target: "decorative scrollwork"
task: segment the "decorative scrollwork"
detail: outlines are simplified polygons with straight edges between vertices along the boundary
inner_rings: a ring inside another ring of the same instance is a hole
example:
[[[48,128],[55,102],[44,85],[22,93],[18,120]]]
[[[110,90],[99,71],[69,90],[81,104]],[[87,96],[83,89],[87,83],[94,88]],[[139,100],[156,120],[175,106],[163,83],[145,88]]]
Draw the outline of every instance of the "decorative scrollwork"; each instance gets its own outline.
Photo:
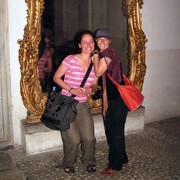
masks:
[[[25,106],[27,110],[27,122],[32,123],[39,122],[42,114],[44,110],[47,99],[47,94],[42,93],[41,87],[38,78],[38,69],[37,65],[38,55],[38,45],[40,41],[41,23],[41,16],[43,12],[44,8],[44,0],[25,0],[27,4],[27,23],[24,29],[24,33],[23,40],[17,40],[20,45],[19,54],[19,61],[20,65],[21,77],[20,86],[22,99]],[[143,0],[123,0],[124,11],[128,20],[128,36],[130,45],[129,54],[129,58],[130,68],[129,77],[132,82],[136,85],[139,90],[142,90],[144,78],[146,72],[145,55],[145,48],[146,38],[142,30],[141,25],[141,20],[140,9],[142,8]],[[95,102],[91,102],[91,99],[89,103],[99,103],[94,106],[101,106],[102,101]],[[92,112],[97,112],[97,109],[92,109]]]
[[[19,54],[19,60],[20,64],[21,76],[20,86],[21,94],[24,104],[28,111],[27,114],[27,121],[30,122],[38,122],[43,111],[47,98],[47,94],[43,93],[42,92],[39,81],[38,74],[37,62],[38,58],[38,46],[40,39],[40,30],[41,32],[40,22],[41,16],[44,8],[43,7],[44,1],[42,0],[26,0],[27,5],[28,3],[27,16],[27,25],[25,26],[23,40],[21,41],[19,40],[20,47]]]
[[[125,0],[124,3],[124,7],[125,13],[127,17],[128,21],[128,34],[130,46],[129,53],[129,61],[130,69],[129,78],[136,86],[140,91],[142,91],[144,79],[146,71],[145,56],[145,44],[147,41],[146,37],[142,29],[141,24],[142,24],[141,19],[140,8],[142,8],[143,2],[142,0]]]

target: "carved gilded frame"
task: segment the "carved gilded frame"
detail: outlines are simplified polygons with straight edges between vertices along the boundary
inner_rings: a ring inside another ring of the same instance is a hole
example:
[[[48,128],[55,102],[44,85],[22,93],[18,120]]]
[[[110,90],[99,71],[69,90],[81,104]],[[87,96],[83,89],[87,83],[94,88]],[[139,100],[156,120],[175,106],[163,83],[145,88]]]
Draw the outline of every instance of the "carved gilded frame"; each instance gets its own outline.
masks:
[[[38,69],[37,65],[38,57],[38,45],[40,41],[41,23],[41,16],[44,9],[44,0],[25,0],[27,4],[27,23],[24,29],[24,33],[23,40],[17,40],[20,45],[19,54],[19,59],[21,75],[20,87],[22,99],[25,106],[27,110],[27,122],[32,123],[39,122],[42,114],[44,110],[47,99],[47,94],[42,93],[40,85],[38,78]],[[146,72],[145,55],[145,50],[146,36],[145,36],[141,26],[141,18],[140,9],[142,8],[143,2],[142,0],[124,0],[123,3],[124,11],[128,20],[128,37],[130,45],[129,54],[130,68],[129,77],[131,81],[135,84],[137,88],[141,91],[143,86],[144,78]]]

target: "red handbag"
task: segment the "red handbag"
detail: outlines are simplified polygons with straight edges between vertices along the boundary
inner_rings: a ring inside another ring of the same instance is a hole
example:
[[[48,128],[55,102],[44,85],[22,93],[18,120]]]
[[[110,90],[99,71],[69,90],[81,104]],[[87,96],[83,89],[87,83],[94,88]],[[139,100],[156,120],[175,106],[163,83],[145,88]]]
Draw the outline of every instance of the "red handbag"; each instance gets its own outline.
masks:
[[[133,111],[137,109],[142,103],[144,99],[144,96],[142,94],[130,80],[123,74],[123,78],[124,78],[125,85],[121,85],[114,80],[110,75],[111,74],[106,73],[107,75],[114,84],[116,85],[119,92],[123,100],[127,107],[128,107],[129,111]]]

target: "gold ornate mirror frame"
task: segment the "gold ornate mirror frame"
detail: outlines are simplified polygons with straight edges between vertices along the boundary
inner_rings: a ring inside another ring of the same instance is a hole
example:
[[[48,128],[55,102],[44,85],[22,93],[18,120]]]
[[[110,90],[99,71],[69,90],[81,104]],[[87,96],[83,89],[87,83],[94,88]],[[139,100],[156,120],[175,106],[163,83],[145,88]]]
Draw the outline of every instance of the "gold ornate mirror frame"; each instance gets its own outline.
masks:
[[[41,27],[41,16],[43,12],[44,8],[44,0],[25,0],[27,4],[27,23],[24,29],[24,33],[23,40],[17,40],[20,45],[19,54],[19,59],[21,75],[20,87],[22,99],[25,106],[27,110],[27,122],[32,123],[39,122],[42,114],[44,110],[47,98],[47,94],[42,93],[40,85],[38,78],[38,69],[37,65],[38,57],[38,45],[40,41]],[[145,36],[141,26],[141,18],[140,9],[142,8],[143,2],[142,0],[124,0],[123,5],[124,11],[128,21],[128,38],[130,46],[128,56],[130,68],[129,75],[130,80],[135,84],[137,88],[141,91],[143,86],[144,78],[146,72],[145,55],[145,50],[146,36]]]

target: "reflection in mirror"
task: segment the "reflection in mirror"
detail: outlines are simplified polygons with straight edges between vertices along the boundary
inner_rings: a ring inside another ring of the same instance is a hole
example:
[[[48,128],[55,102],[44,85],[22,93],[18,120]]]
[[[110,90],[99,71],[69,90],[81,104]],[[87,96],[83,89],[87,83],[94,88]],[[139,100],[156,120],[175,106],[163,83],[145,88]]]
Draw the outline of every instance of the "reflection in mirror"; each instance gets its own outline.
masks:
[[[52,0],[54,1],[45,0],[44,9],[42,16],[41,25],[42,30],[47,28],[52,30],[54,35],[55,43],[58,52],[62,50],[57,48],[65,41],[71,40],[76,32],[80,29],[88,29],[94,31],[99,28],[108,28],[112,35],[112,45],[116,50],[121,58],[123,66],[124,73],[127,74],[128,72],[128,60],[127,56],[128,52],[127,25],[127,19],[123,11],[123,0],[111,0],[110,2],[107,0],[79,0],[81,1],[73,0]]]
[[[43,32],[49,30],[53,31],[55,50],[56,48],[55,56],[52,58],[47,57],[45,52],[38,62],[39,72],[39,78],[43,93],[44,92],[51,92],[53,84],[56,86],[53,82],[52,79],[53,74],[64,57],[63,55],[64,53],[61,48],[61,44],[65,41],[71,40],[76,32],[80,29],[89,29],[93,31],[99,28],[108,28],[112,35],[112,46],[116,51],[121,59],[123,71],[127,76],[128,70],[128,61],[127,57],[128,51],[127,26],[127,19],[124,14],[123,9],[123,5],[122,0],[116,1],[117,0],[112,0],[109,2],[106,0],[91,1],[87,0],[80,1],[74,0],[68,0],[64,1],[58,0],[48,1],[50,0],[45,0],[44,9],[41,19],[41,31]],[[102,99],[92,100],[90,95],[89,101],[91,108],[91,113],[97,113],[101,112]],[[41,37],[40,46],[43,41],[44,44],[44,39],[46,36],[46,42],[49,38],[42,33]],[[52,63],[52,68],[48,70],[49,61],[53,62]],[[100,82],[98,86],[101,86]],[[46,65],[46,67],[43,66]]]
[[[41,38],[42,29],[49,27],[53,31],[54,43],[58,51],[58,46],[64,41],[71,39],[73,34],[78,30],[87,28],[91,30],[94,30],[100,27],[108,27],[112,33],[113,39],[112,45],[119,53],[123,62],[123,69],[127,74],[130,79],[137,87],[141,91],[143,86],[144,78],[146,72],[145,55],[145,48],[146,38],[141,27],[141,18],[140,9],[142,8],[143,0],[125,0],[121,1],[111,0],[112,1],[104,0],[52,0],[53,3],[49,6],[46,6],[49,1],[43,0],[35,0],[31,1],[26,1],[27,5],[27,25],[25,26],[23,40],[17,41],[20,45],[19,53],[19,57],[21,76],[20,86],[22,99],[24,104],[27,109],[27,122],[32,123],[40,121],[41,114],[43,113],[47,99],[47,93],[43,93],[40,84],[38,70],[38,49]],[[52,8],[57,11],[50,13],[50,21],[45,20],[46,17],[44,9],[48,9],[49,7],[52,12]],[[123,9],[127,20],[122,18],[124,17],[122,9]],[[49,26],[45,26],[45,22],[50,22]],[[128,41],[125,40],[127,35]]]
[[[49,29],[43,29],[41,33],[41,40],[39,44],[38,59],[38,74],[42,92],[50,93],[52,91],[53,85],[53,68],[55,53],[55,48],[53,40],[53,32]]]

